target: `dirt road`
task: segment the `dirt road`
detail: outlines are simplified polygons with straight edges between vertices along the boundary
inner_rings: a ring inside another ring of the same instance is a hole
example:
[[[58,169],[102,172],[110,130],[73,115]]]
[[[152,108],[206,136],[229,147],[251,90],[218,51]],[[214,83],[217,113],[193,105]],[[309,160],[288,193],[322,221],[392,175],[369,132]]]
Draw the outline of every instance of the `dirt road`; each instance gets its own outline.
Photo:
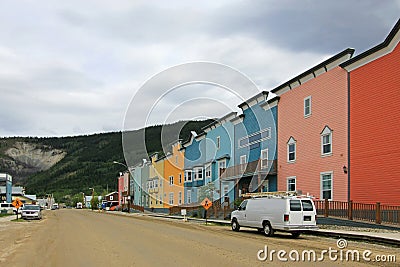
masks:
[[[275,250],[284,250],[288,253],[294,249],[300,251],[300,259],[302,250],[314,250],[318,253],[330,247],[337,249],[336,240],[309,236],[303,236],[298,239],[293,239],[286,235],[280,235],[271,238],[267,238],[253,230],[242,231],[238,233],[231,231],[229,227],[217,226],[207,226],[200,224],[154,218],[137,215],[126,217],[82,210],[66,210],[46,211],[44,220],[18,223],[14,222],[0,222],[0,266],[153,266],[264,266],[272,263],[269,259],[262,261],[257,259],[257,252],[268,246],[268,251]],[[349,241],[347,249],[370,250],[375,254],[394,255],[400,257],[399,249]],[[383,266],[372,262],[350,262],[330,261],[327,254],[323,262],[297,262],[295,266],[333,266],[345,264],[351,266]],[[295,264],[290,260],[286,262],[279,261],[275,252],[272,262],[274,266],[287,266]],[[396,266],[393,262],[384,266]]]

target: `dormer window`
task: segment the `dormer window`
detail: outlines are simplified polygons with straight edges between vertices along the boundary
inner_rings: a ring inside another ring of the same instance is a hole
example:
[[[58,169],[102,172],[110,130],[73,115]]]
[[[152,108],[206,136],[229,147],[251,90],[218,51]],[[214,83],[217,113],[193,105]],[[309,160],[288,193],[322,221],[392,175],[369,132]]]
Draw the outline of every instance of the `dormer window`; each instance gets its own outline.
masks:
[[[321,133],[321,155],[325,156],[333,154],[332,153],[332,130],[327,126],[326,125],[324,129]]]

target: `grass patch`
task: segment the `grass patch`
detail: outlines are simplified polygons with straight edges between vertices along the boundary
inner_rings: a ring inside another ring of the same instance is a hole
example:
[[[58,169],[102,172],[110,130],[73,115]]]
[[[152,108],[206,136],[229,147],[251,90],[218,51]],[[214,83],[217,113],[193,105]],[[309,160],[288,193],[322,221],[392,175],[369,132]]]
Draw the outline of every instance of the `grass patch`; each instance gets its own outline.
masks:
[[[17,219],[19,220],[15,219],[14,219],[10,221],[17,222],[25,222],[25,220],[20,218]]]
[[[14,215],[15,217],[15,214],[0,214],[0,218],[1,217],[13,216]]]

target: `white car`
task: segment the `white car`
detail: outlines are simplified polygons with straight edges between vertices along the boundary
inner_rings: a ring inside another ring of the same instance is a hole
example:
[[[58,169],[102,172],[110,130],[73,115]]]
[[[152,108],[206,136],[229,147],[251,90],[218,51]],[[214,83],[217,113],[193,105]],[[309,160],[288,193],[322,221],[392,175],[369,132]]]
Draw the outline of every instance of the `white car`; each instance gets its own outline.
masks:
[[[296,238],[303,232],[311,230],[318,230],[316,223],[316,210],[313,202],[310,198],[290,196],[283,197],[275,196],[268,197],[260,197],[247,199],[242,202],[238,209],[232,212],[231,217],[231,225],[233,231],[239,231],[241,226],[255,228],[259,229],[259,231],[263,231],[266,236],[272,236],[275,231],[283,231],[292,233],[292,236]]]
[[[25,205],[23,209],[22,210],[21,217],[24,219],[42,219],[42,215],[41,210],[39,205]]]

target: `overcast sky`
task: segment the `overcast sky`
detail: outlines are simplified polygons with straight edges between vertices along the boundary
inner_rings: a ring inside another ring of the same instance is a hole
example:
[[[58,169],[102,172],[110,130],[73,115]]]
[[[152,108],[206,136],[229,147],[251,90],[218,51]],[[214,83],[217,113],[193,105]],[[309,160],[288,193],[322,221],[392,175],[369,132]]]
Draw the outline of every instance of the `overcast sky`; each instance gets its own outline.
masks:
[[[379,0],[347,1],[281,1],[214,1],[103,1],[99,0],[87,1],[9,1],[5,0],[0,3],[0,136],[56,136],[77,135],[122,130],[126,110],[135,94],[148,79],[169,67],[193,61],[209,61],[227,65],[245,74],[262,90],[270,90],[316,64],[348,47],[355,48],[358,54],[382,42],[398,19],[400,12],[400,1]],[[238,102],[231,100],[221,111],[216,104],[209,108],[202,103],[186,105],[181,117],[175,113],[174,119],[201,118],[199,110],[207,109],[204,117],[220,116],[232,110],[237,111]],[[179,94],[164,102],[172,113],[182,103],[189,103],[191,92],[203,92],[212,99],[212,88],[195,85],[179,88]],[[164,122],[165,118],[154,113],[151,122]],[[154,91],[148,90],[149,100],[160,96]],[[149,115],[136,112],[135,116],[141,117]],[[132,128],[144,126],[131,123]],[[181,99],[181,95],[186,95],[188,99]]]

